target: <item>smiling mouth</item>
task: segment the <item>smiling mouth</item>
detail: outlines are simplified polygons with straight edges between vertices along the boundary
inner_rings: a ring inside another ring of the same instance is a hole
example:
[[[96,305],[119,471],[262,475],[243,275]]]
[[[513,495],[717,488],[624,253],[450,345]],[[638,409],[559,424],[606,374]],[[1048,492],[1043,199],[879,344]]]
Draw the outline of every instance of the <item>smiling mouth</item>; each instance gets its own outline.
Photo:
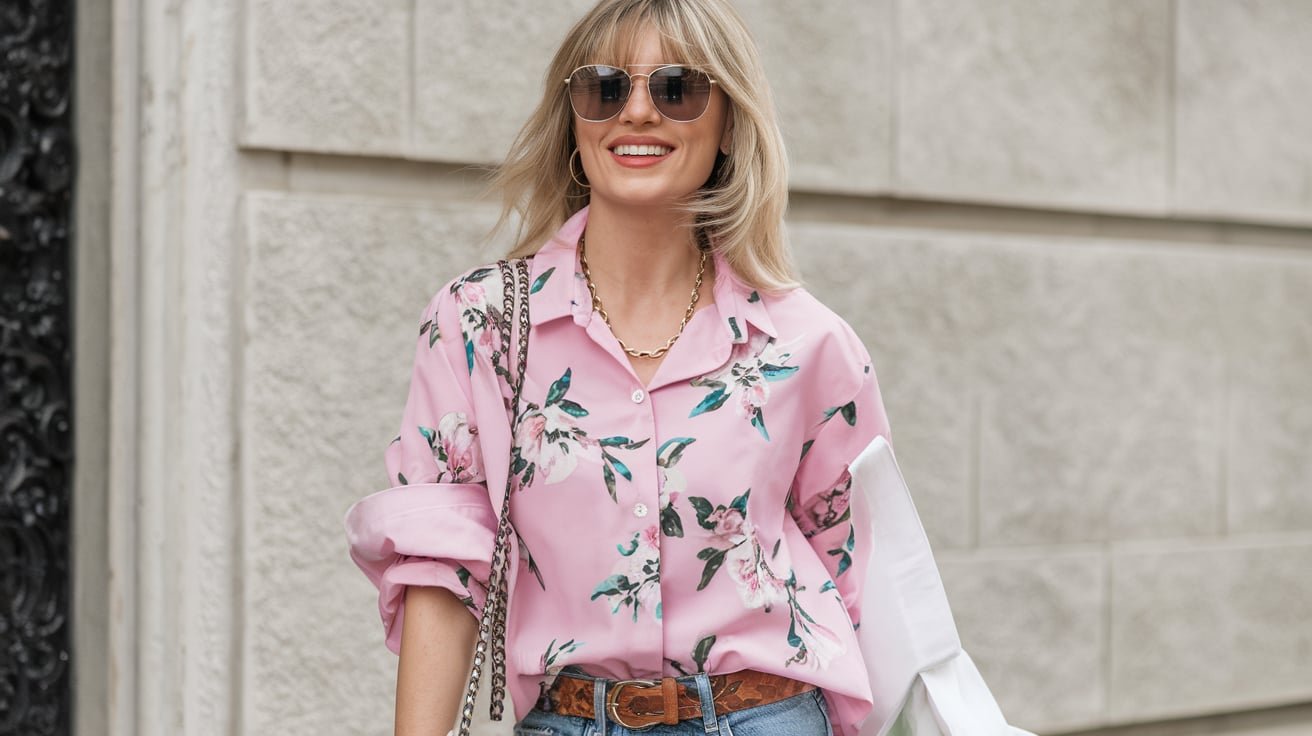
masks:
[[[669,147],[657,145],[620,145],[611,149],[614,154],[621,156],[663,156],[669,154],[673,149]]]

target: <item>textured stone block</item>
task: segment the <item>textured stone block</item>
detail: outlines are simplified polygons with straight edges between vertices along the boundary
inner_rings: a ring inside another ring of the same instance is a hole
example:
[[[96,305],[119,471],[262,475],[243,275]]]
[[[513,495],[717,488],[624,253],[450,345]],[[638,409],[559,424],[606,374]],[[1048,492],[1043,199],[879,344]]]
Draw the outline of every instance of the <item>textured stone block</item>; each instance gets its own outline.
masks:
[[[415,87],[414,154],[420,157],[459,162],[495,163],[506,155],[512,140],[543,96],[543,84],[564,96],[563,80],[543,80],[552,56],[571,25],[596,3],[592,0],[564,0],[547,4],[526,0],[503,0],[492,6],[476,0],[415,0]]]
[[[939,559],[939,566],[962,641],[1010,722],[1028,729],[1048,731],[1090,725],[1100,717],[1106,697],[1103,664],[1106,601],[1105,566],[1100,553],[1089,551],[1046,551],[1021,555]]]
[[[1312,542],[1243,546],[1231,543],[1214,547],[1114,553],[1112,561],[1110,716],[1118,720],[1140,720],[1235,710],[1309,700],[1312,691]]]
[[[1183,0],[1178,3],[1177,21],[1176,144],[1174,183],[1175,208],[1190,214],[1312,224],[1312,82],[1312,3],[1285,0]]]
[[[241,138],[246,145],[297,150],[397,154],[404,150],[407,133],[410,68],[409,48],[410,0],[381,0],[365,3],[348,0],[246,0],[243,123]]]
[[[1312,257],[1293,254],[1239,259],[1228,269],[1226,280],[1226,332],[1231,355],[1229,450],[1227,455],[1228,523],[1230,532],[1241,533],[1289,530],[1312,530],[1312,402]]]
[[[1216,258],[1187,251],[1079,240],[1040,241],[1026,236],[984,236],[805,224],[792,228],[804,272],[817,276],[814,292],[851,321],[870,346],[890,416],[894,441],[933,543],[951,546],[1080,541],[1217,533],[1222,515],[1218,471],[1223,444],[1223,357],[1219,266]]]
[[[1167,202],[1171,2],[1162,0],[1127,3],[1116,0],[919,0],[898,4],[898,65],[895,184],[898,194],[935,198],[1129,212],[1162,212]]]
[[[388,733],[396,659],[384,649],[373,589],[348,559],[342,520],[349,503],[387,485],[381,456],[397,429],[421,313],[430,296],[461,268],[492,256],[474,249],[495,214],[482,207],[435,207],[331,196],[252,194],[247,199],[245,221],[248,253],[241,407],[241,459],[246,527],[244,540],[246,732],[287,734]]]
[[[890,183],[893,86],[893,0],[843,0],[820,3],[782,3],[765,0],[745,0],[736,4],[759,44],[779,113],[790,160],[792,187],[808,190],[851,193],[887,192]]]
[[[1221,272],[1215,258],[1185,251],[1088,243],[1059,247],[1017,246],[991,256],[1012,277],[1005,290],[996,288],[987,307],[998,321],[981,350],[979,374],[984,387],[980,447],[980,538],[985,543],[1064,542],[1211,534],[1220,532],[1221,506],[1219,471],[1223,442],[1224,353],[1221,336]]]

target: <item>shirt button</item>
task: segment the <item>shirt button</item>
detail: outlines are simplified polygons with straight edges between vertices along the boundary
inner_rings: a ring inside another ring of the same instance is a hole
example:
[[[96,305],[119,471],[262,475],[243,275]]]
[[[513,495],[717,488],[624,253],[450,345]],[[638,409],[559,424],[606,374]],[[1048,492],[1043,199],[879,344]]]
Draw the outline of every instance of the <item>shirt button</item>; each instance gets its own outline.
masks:
[[[642,389],[638,389],[632,393],[631,398],[634,403],[641,403],[644,399],[646,394]]]
[[[648,508],[645,504],[641,503],[637,503],[633,508],[633,512],[636,517],[645,517],[648,512]]]

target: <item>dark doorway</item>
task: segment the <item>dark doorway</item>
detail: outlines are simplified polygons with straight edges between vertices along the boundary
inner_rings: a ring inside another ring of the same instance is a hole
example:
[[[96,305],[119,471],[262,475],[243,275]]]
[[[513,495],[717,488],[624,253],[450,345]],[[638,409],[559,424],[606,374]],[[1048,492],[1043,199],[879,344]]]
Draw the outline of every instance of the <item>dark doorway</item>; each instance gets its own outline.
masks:
[[[70,275],[69,268],[74,153],[71,123],[73,11],[71,0],[6,0],[0,4],[0,736],[70,734],[69,511],[72,472]]]

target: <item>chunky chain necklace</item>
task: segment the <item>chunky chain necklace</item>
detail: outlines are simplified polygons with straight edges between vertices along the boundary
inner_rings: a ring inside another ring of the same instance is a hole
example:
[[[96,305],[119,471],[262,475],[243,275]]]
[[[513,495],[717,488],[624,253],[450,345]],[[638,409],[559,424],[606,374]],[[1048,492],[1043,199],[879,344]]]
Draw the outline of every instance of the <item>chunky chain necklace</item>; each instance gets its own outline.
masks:
[[[706,249],[700,249],[699,269],[691,294],[691,298],[677,332],[666,341],[664,345],[654,350],[637,350],[629,347],[617,335],[616,338],[623,350],[632,357],[653,359],[663,356],[681,335],[693,314],[698,301],[706,265],[707,253]],[[580,236],[579,246],[581,267],[591,296],[592,305],[608,326],[614,332],[607,313],[597,293],[586,258],[584,237]]]

